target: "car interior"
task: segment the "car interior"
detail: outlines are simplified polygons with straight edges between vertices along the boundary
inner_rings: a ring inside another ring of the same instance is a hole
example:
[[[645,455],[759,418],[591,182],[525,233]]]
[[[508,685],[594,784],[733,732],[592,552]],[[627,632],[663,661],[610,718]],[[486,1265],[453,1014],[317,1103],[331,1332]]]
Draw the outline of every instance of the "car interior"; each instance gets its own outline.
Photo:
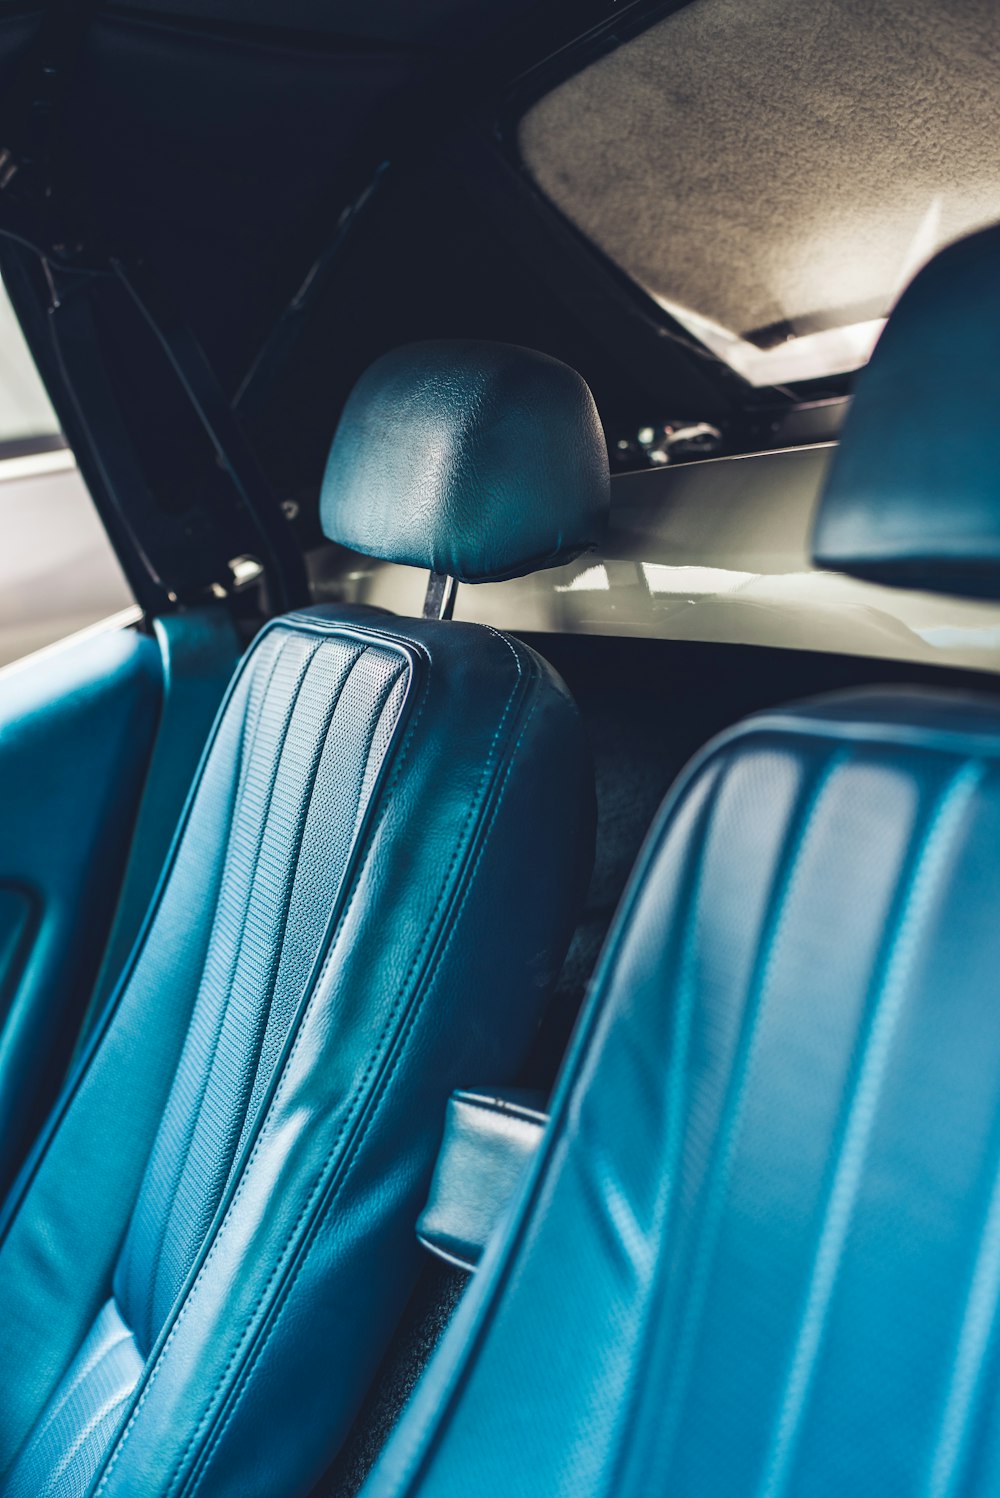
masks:
[[[989,0],[492,0],[0,0],[0,1496],[18,1498],[986,1498],[1000,1485],[1000,279],[1000,10]]]

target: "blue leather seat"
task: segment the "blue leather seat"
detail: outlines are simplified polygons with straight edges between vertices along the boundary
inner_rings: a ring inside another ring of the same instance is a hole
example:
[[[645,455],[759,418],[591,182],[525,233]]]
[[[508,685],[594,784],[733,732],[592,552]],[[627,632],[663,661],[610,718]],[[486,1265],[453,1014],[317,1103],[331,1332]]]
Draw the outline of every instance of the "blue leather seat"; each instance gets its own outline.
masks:
[[[363,1498],[747,1498],[870,1498],[995,1494],[1000,1475],[1000,704],[946,693],[871,690],[826,698],[751,719],[706,748],[670,795],[649,840],[603,959],[537,1164],[369,1483]],[[1000,407],[1000,233],[994,230],[944,254],[905,295],[859,387],[818,522],[824,557],[899,581],[902,559],[920,556],[920,581],[997,594],[1000,566],[978,539],[1000,533],[1000,484],[982,480],[982,452],[997,454],[995,413]],[[946,437],[947,486],[941,477],[937,399],[960,411],[971,391],[988,427]],[[885,456],[909,448],[905,491]],[[881,525],[873,474],[885,484],[892,525]]]
[[[470,1075],[507,1080],[527,1047],[567,943],[590,854],[592,789],[580,721],[560,681],[530,649],[490,629],[324,606],[272,622],[243,661],[218,719],[143,934],[97,1034],[5,1208],[0,1233],[0,1484],[5,1496],[305,1494],[336,1451],[406,1301],[419,1263],[414,1227],[430,1174],[449,1090]],[[597,541],[609,498],[606,447],[587,386],[565,366],[519,349],[447,344],[415,347],[370,372],[343,414],[323,495],[323,520],[331,537],[351,536],[366,505],[380,517],[371,548],[415,561],[414,518],[430,561],[446,549],[456,572],[485,578],[554,562]],[[568,471],[536,459],[563,446],[567,412],[576,453]],[[400,448],[410,456],[405,474],[393,469]],[[491,507],[503,500],[501,534]],[[512,382],[531,402],[509,399]]]

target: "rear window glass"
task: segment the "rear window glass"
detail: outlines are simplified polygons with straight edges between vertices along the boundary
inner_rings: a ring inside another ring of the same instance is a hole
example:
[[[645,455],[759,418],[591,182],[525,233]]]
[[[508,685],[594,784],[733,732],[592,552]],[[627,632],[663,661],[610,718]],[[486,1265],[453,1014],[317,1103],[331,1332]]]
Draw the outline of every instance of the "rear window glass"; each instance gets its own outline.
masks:
[[[688,334],[754,386],[781,385],[848,373],[865,363],[896,297],[915,272],[945,242],[1000,219],[1000,138],[996,106],[1000,58],[1000,6],[993,0],[833,0],[809,6],[793,0],[693,0],[549,92],[522,117],[520,151],[537,184],[575,225],[634,280]]]
[[[59,431],[58,422],[11,305],[0,283],[0,670],[87,628],[133,623],[140,613],[77,466]]]
[[[50,446],[59,433],[59,424],[5,291],[0,282],[0,458],[13,447],[23,449],[32,445],[32,439],[45,439],[39,445]]]

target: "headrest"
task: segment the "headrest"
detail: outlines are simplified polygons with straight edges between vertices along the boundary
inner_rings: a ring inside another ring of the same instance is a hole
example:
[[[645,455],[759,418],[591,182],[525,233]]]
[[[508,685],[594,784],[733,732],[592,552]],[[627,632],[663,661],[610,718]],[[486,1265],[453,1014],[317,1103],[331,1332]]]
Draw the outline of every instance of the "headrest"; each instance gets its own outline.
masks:
[[[816,519],[812,549],[818,565],[883,583],[988,598],[1000,597],[1000,227],[994,227],[953,244],[935,257],[914,280],[891,315],[868,367],[861,374]]]
[[[609,508],[609,471],[605,438],[590,390],[578,373],[551,357],[519,347],[465,340],[418,343],[385,354],[365,372],[346,403],[332,446],[321,494],[321,521],[327,537],[367,555],[429,569],[468,583],[496,581],[563,563],[601,542]]]

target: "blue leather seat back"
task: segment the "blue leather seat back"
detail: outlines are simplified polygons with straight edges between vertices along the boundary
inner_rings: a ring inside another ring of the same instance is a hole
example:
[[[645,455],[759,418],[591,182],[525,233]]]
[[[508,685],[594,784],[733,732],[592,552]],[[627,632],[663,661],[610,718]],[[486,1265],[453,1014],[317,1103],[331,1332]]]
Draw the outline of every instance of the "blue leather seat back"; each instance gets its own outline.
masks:
[[[997,1340],[1000,1244],[1000,707],[933,694],[857,693],[753,719],[706,750],[671,796],[652,834],[596,979],[596,991],[562,1084],[541,1155],[506,1234],[493,1246],[457,1319],[365,1492],[365,1498],[598,1498],[653,1498],[994,1493],[1000,1480]]]
[[[235,1494],[305,1492],[336,1450],[411,1289],[419,1257],[414,1231],[451,1086],[470,1073],[504,1081],[526,1047],[567,940],[588,859],[587,762],[576,712],[557,679],[533,653],[492,631],[338,610],[292,616],[268,628],[247,659],[219,722],[151,919],[106,1025],[7,1209],[0,1263],[0,1440],[7,1498],[149,1492]]]

